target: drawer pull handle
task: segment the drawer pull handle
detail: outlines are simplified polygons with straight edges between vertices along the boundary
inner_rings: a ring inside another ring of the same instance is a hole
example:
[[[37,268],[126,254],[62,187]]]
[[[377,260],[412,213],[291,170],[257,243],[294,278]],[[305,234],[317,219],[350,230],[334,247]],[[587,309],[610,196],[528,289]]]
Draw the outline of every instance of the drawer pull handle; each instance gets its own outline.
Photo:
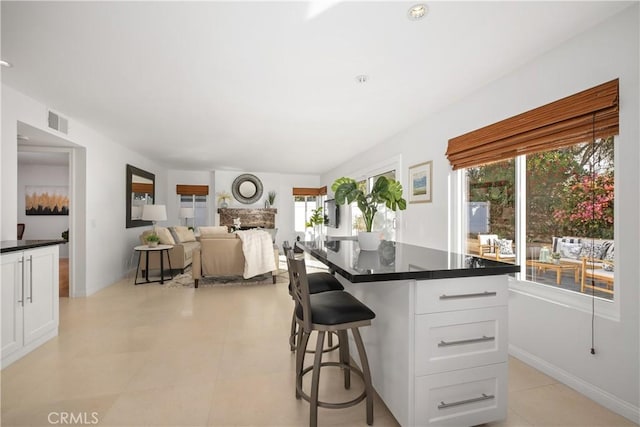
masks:
[[[457,406],[488,400],[494,399],[496,395],[487,395],[483,392],[481,397],[473,398],[465,400],[450,403],[446,403],[443,401],[438,405],[437,409],[444,409]]]
[[[483,297],[496,296],[498,292],[492,291],[494,292],[485,291],[484,292],[478,293],[463,294],[453,295],[448,295],[444,294],[440,296],[440,300],[451,299],[459,299],[468,298]]]
[[[496,337],[490,336],[491,337],[483,336],[481,338],[477,338],[462,340],[448,342],[441,340],[439,344],[438,342],[438,347],[444,347],[449,346],[469,344],[490,341],[494,341]]]

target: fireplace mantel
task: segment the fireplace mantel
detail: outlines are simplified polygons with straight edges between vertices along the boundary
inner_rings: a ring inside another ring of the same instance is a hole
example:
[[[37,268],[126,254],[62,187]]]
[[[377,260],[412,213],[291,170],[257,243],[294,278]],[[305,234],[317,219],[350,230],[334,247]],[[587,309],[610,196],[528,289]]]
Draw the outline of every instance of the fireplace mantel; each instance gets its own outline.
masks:
[[[220,225],[230,227],[234,225],[233,220],[236,218],[240,218],[241,228],[252,228],[256,227],[269,228],[275,228],[275,216],[277,213],[277,209],[273,208],[219,208],[218,212],[220,216]]]

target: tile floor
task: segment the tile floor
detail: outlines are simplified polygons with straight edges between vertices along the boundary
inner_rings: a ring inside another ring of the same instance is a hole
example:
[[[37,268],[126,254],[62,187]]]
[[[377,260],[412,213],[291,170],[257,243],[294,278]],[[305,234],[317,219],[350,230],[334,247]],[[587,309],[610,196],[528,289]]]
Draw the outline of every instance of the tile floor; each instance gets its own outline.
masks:
[[[88,298],[60,299],[60,335],[1,372],[2,426],[45,426],[55,424],[95,424],[105,426],[244,426],[251,425],[308,426],[308,404],[294,398],[294,358],[287,345],[291,306],[286,284],[190,288],[172,288],[153,284],[134,287],[131,280],[124,280]],[[507,420],[493,426],[631,426],[636,425],[511,357],[509,364],[509,407]],[[365,426],[363,403],[355,407],[343,410],[320,409],[320,425]],[[323,378],[336,377],[335,381],[327,380],[321,394],[328,400],[341,398],[346,392],[339,385],[339,371],[334,369]],[[380,401],[375,401],[375,426],[397,426],[396,421]],[[358,388],[355,376],[352,391]],[[64,419],[65,413],[77,417]]]

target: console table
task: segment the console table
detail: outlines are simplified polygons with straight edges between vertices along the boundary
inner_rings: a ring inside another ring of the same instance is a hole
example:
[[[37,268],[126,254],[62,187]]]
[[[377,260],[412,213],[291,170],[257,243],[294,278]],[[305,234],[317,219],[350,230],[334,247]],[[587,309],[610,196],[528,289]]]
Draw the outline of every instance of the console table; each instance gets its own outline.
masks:
[[[348,291],[377,313],[371,326],[362,329],[362,334],[369,359],[374,388],[399,423],[404,426],[476,425],[505,419],[507,409],[507,353],[508,333],[507,324],[508,274],[519,272],[519,267],[512,264],[399,243],[383,241],[378,251],[360,251],[357,241],[338,240],[321,242],[296,242],[297,246],[328,266]]]

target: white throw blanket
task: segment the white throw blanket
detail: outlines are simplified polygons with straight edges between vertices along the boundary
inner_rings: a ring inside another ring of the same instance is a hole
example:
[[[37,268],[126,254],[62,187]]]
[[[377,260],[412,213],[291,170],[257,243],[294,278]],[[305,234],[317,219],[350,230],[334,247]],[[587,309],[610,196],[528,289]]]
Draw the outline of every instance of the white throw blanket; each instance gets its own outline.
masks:
[[[235,232],[242,241],[242,246],[245,259],[245,263],[243,277],[246,279],[276,270],[273,245],[271,236],[268,232],[259,230],[246,230]]]

